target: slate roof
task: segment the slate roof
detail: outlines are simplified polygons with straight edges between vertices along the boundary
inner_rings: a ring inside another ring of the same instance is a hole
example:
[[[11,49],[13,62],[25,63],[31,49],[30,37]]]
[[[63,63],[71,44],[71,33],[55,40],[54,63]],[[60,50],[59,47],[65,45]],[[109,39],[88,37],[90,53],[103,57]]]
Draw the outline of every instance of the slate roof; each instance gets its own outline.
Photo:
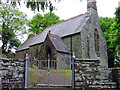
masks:
[[[64,42],[62,38],[56,35],[52,34],[48,34],[48,36],[52,42],[57,51],[66,53],[70,53],[70,51],[67,46]]]
[[[28,38],[25,42],[18,47],[17,51],[19,51],[29,49],[29,46],[33,38]]]
[[[86,23],[89,18],[85,16],[87,15],[86,14],[82,14],[77,16],[64,21],[51,26],[45,29],[42,33],[35,35],[32,37],[31,37],[24,42],[17,50],[18,51],[24,50],[28,48],[30,47],[28,46],[32,46],[38,44],[43,43],[46,38],[47,35],[50,30],[50,34],[51,33],[55,35],[59,35],[57,36],[63,37],[74,34],[79,33],[82,29]]]

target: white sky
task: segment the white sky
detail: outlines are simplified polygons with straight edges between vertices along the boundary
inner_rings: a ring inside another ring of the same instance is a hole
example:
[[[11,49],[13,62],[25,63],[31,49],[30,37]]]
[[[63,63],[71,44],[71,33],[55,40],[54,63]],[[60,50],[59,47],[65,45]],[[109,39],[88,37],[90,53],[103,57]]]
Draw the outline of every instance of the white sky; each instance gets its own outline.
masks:
[[[54,11],[55,14],[61,18],[59,19],[63,19],[65,20],[78,15],[86,12],[87,10],[87,5],[86,0],[82,0],[82,2],[79,1],[81,0],[61,0],[61,2],[59,3],[56,2],[55,4],[55,0],[52,0],[53,3],[57,10]],[[118,6],[118,1],[120,1],[120,0],[96,0],[97,2],[98,15],[104,17],[112,17],[116,16],[114,15],[115,11]],[[30,19],[37,13],[39,12],[33,13],[35,12],[31,11],[31,9],[26,8],[26,7],[23,3],[20,8],[19,6],[19,8],[20,10],[28,15],[29,20]],[[25,38],[21,41],[24,42],[27,38],[27,36],[22,37]],[[48,12],[48,9],[47,11],[43,13],[41,10],[39,13],[44,14]],[[0,47],[2,44],[0,43],[1,44]]]
[[[55,4],[55,0],[51,0],[53,4],[56,8],[58,10],[54,10],[54,12],[58,17],[59,15],[60,19],[64,19],[65,20],[78,15],[81,14],[85,13],[87,10],[87,4],[86,0],[82,0],[80,3],[80,0],[61,0],[61,2],[59,3],[56,2]],[[115,17],[114,13],[115,13],[116,8],[118,7],[118,3],[120,0],[95,0],[97,1],[97,5],[98,15],[104,17]],[[31,9],[26,8],[25,4],[22,4],[21,7],[19,7],[20,10],[28,15],[29,20],[30,19],[37,13],[39,12],[35,11],[37,12],[31,11]],[[41,11],[38,13],[43,14],[44,14],[50,11],[48,10],[45,11],[47,12],[43,12]],[[27,38],[25,35],[24,40],[21,41],[24,42]]]
[[[58,2],[54,3],[55,1],[56,0],[52,0],[53,3],[57,10],[56,10],[53,12],[61,18],[59,19],[65,19],[63,20],[68,19],[70,18],[86,12],[87,10],[87,5],[86,0],[83,0],[81,3],[80,0],[61,0],[61,1],[60,3],[56,3]],[[114,17],[114,13],[116,9],[118,6],[118,1],[120,1],[120,0],[96,0],[97,2],[98,15],[104,17]],[[20,7],[20,10],[24,12],[28,15],[29,18],[31,18],[37,13],[32,12],[31,10],[26,8],[25,5],[22,5],[22,7]],[[43,12],[38,12],[41,13],[43,14]],[[49,11],[44,12],[46,13]]]

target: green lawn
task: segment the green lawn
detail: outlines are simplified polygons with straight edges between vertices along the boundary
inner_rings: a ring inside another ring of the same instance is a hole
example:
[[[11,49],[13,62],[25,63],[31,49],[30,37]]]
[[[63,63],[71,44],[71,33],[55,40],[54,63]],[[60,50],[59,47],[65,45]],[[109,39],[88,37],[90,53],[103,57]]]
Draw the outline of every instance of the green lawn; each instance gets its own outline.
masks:
[[[50,69],[50,71],[54,72],[58,72],[56,73],[64,76],[70,80],[71,80],[72,76],[72,70],[67,70],[55,69],[56,70]]]
[[[31,85],[39,84],[39,83],[44,76],[44,75],[39,72],[40,69],[38,67],[34,66],[30,67],[29,66],[28,77],[28,85],[32,86]],[[72,76],[72,70],[66,70],[56,69],[52,70],[54,69],[50,69],[50,72],[55,72],[59,75],[62,75],[66,77],[67,78],[69,79],[67,80],[71,80]]]
[[[33,85],[39,83],[41,79],[43,76],[44,75],[37,71],[39,70],[39,69],[35,67],[29,67],[28,78],[28,85]]]

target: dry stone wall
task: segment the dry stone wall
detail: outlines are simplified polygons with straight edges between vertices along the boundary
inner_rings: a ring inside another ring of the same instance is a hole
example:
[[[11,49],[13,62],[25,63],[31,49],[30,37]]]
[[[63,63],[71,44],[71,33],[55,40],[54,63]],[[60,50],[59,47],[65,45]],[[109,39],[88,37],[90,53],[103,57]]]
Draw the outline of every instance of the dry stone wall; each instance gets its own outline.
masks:
[[[100,80],[99,75],[100,77],[100,73],[98,69],[99,67],[99,62],[100,64],[99,60],[95,60],[91,59],[93,60],[87,59],[76,59],[74,64],[75,66],[75,86],[76,88],[89,87],[91,85],[99,84]]]
[[[99,60],[93,59],[79,59],[77,58],[74,63],[75,67],[74,66],[75,70],[75,88],[116,88],[116,84],[115,82],[117,82],[117,88],[119,88],[120,86],[120,69],[107,69],[101,68],[99,64],[100,62]],[[0,89],[3,88],[10,88],[8,89],[17,88],[24,88],[25,76],[25,60],[17,60],[2,58],[0,58]],[[111,82],[111,78],[113,78],[113,82]],[[111,76],[112,74],[112,77]]]
[[[75,88],[96,88],[103,89],[101,88],[107,89],[116,88],[116,81],[113,82],[112,79],[112,69],[104,68],[103,68],[98,64],[100,64],[100,60],[94,59],[76,59],[74,64],[75,66]],[[117,78],[119,79],[119,76],[117,75],[118,77]]]
[[[1,84],[0,84],[2,87],[3,88],[10,88],[8,89],[15,88],[24,88],[24,80],[25,66],[25,61],[23,60],[17,60],[2,58],[0,58],[1,66],[1,71],[3,72],[0,73],[1,75]]]
[[[2,86],[2,79],[1,81],[2,77],[2,74],[1,65],[0,63],[0,90],[1,90]],[[1,63],[1,60],[0,62]]]
[[[113,75],[112,80],[117,83],[117,88],[119,88],[120,90],[120,68],[115,68],[117,69],[112,69],[112,77]]]

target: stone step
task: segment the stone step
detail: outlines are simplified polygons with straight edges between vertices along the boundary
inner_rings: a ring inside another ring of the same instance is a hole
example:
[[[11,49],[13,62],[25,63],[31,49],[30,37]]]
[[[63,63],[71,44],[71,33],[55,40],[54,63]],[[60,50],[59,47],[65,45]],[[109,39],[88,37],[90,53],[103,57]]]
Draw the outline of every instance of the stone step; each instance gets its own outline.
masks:
[[[114,82],[109,82],[107,83],[102,83],[91,85],[89,85],[89,87],[94,88],[116,88],[116,83]]]

